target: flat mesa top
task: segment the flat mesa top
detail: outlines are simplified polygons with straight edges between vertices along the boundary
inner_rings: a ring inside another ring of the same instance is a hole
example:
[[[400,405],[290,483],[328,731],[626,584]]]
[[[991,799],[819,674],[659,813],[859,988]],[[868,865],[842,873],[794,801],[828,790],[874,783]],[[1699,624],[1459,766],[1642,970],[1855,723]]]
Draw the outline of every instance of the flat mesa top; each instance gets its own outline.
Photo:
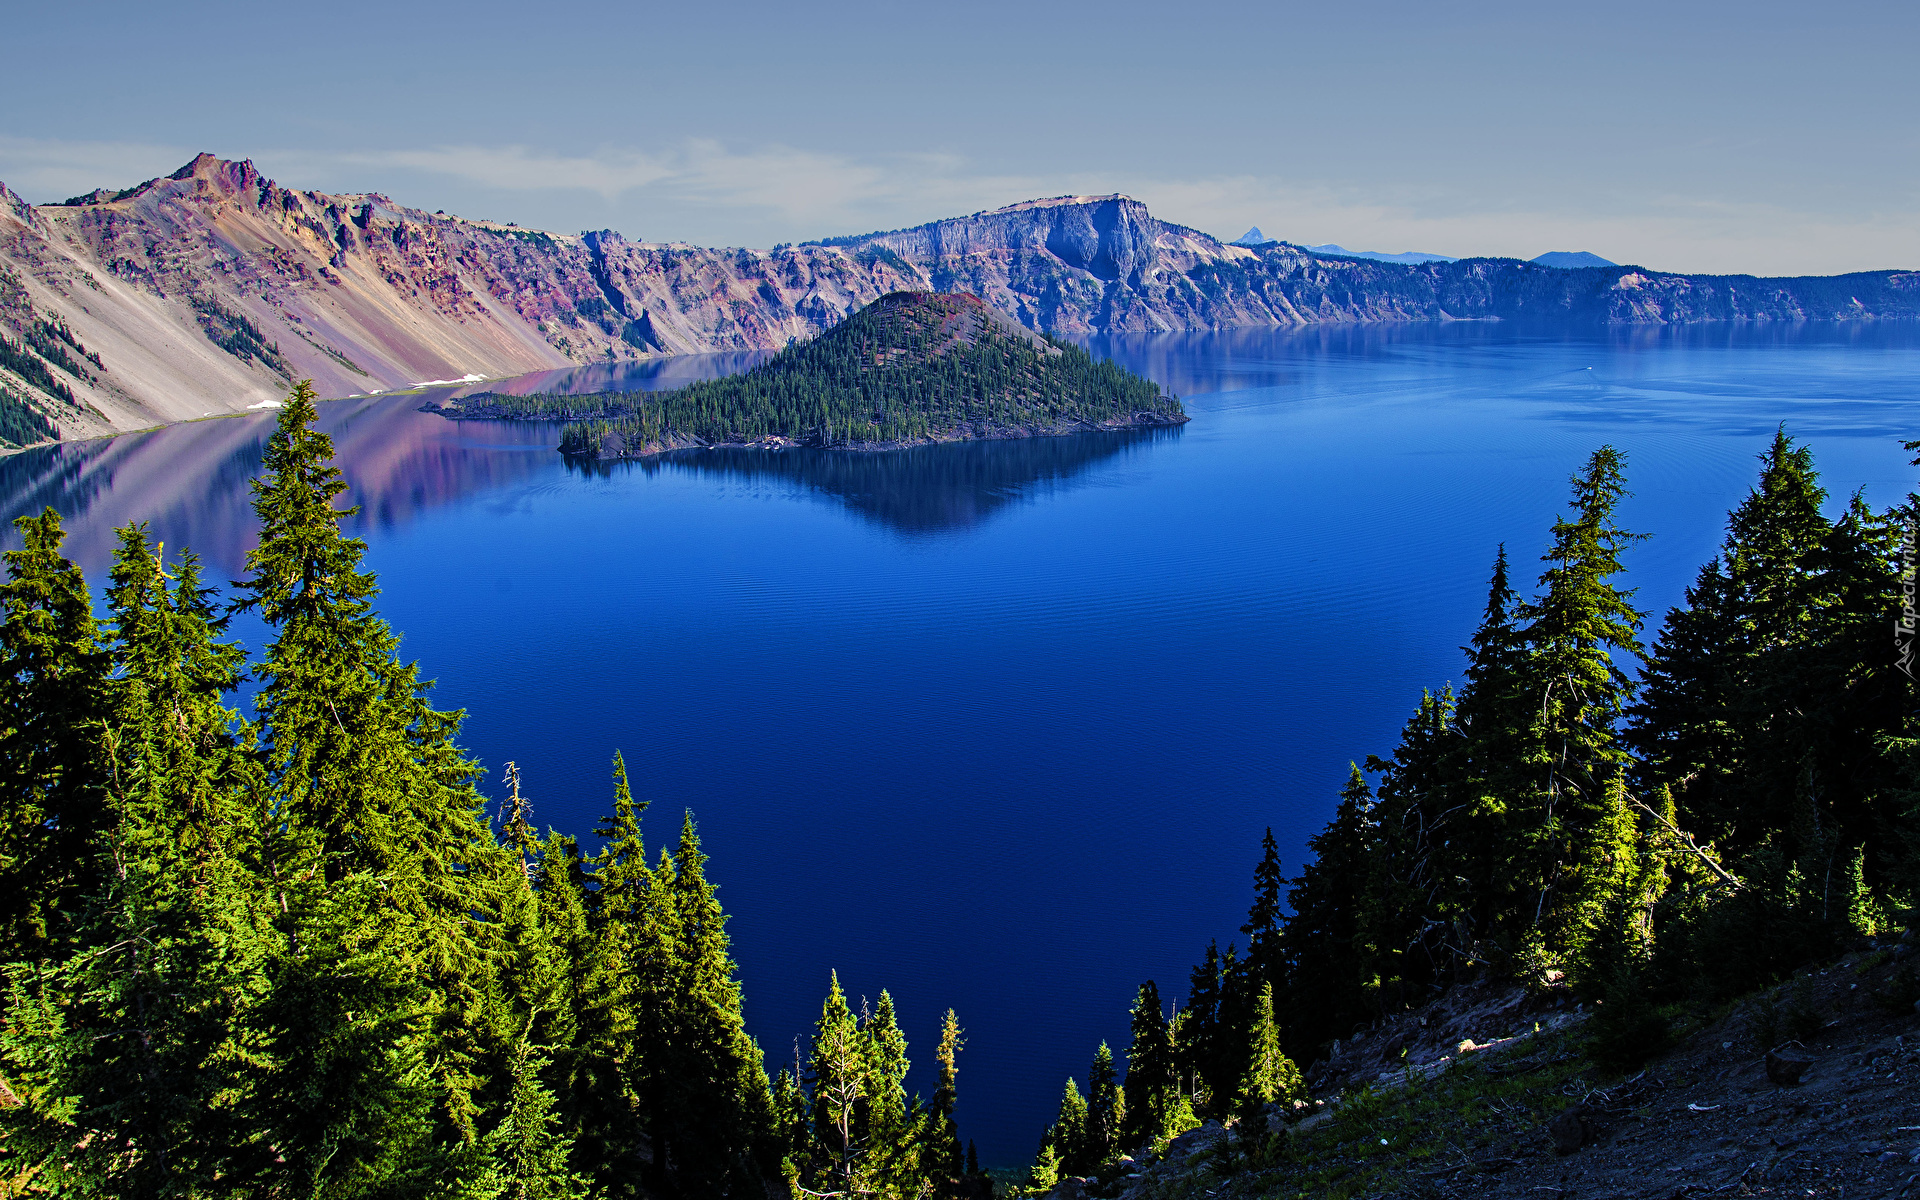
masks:
[[[1131,197],[1121,193],[1114,193],[1105,195],[1072,195],[1024,201],[986,212],[980,215],[994,215],[1038,209],[1115,201],[1131,200]]]

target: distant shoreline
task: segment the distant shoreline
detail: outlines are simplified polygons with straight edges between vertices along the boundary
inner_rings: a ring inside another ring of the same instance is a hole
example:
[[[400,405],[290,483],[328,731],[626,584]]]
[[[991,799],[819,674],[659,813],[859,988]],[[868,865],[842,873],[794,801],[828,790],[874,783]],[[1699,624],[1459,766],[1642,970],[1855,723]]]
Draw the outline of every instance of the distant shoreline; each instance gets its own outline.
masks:
[[[1072,421],[1049,425],[1006,425],[977,422],[925,437],[893,440],[827,440],[814,435],[798,438],[775,434],[742,441],[714,441],[674,432],[659,440],[628,447],[620,433],[609,434],[591,453],[565,453],[567,458],[582,461],[638,460],[681,451],[742,449],[776,451],[795,449],[826,449],[881,453],[927,446],[979,441],[1004,441],[1078,434],[1178,427],[1190,421],[1190,416],[1141,411],[1126,418],[1102,422]],[[561,425],[580,418],[565,416],[529,416],[494,404],[466,405],[455,399],[422,404],[419,411],[434,413],[453,421],[494,420]]]

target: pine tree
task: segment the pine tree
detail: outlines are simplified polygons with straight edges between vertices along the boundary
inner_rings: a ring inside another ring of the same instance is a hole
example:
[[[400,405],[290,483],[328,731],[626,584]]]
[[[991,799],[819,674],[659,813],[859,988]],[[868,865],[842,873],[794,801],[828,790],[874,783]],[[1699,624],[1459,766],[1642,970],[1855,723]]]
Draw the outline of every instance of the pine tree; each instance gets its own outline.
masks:
[[[1121,1130],[1125,1115],[1124,1095],[1117,1081],[1112,1053],[1103,1041],[1097,1051],[1090,1073],[1089,1093],[1081,1148],[1088,1170],[1096,1169],[1107,1162],[1119,1152]]]
[[[1252,1106],[1262,1107],[1268,1103],[1304,1098],[1305,1086],[1297,1067],[1282,1051],[1279,1031],[1275,1018],[1271,986],[1263,986],[1255,1006],[1253,1023],[1246,1037],[1251,1050],[1249,1063],[1238,1090],[1243,1109]]]
[[[1288,1047],[1297,1055],[1315,1054],[1323,1043],[1345,1034],[1366,1012],[1356,916],[1373,844],[1373,795],[1358,766],[1352,766],[1332,821],[1307,843],[1313,855],[1287,893],[1292,913],[1285,925],[1291,1003],[1284,1027],[1294,1038]]]
[[[415,1069],[428,1073],[421,1086],[436,1095],[418,1136],[365,1142],[358,1156],[313,1144],[314,1183],[375,1169],[399,1174],[450,1170],[448,1156],[475,1143],[480,1061],[492,1053],[491,964],[473,915],[497,908],[509,865],[486,825],[474,782],[480,771],[453,742],[462,714],[434,711],[415,667],[397,660],[398,638],[372,608],[377,582],[362,566],[366,544],[343,536],[339,524],[357,510],[332,507],[346,484],[331,461],[331,439],[308,428],[316,416],[310,382],[292,391],[263,452],[264,475],[251,486],[262,533],[234,608],[254,611],[275,633],[255,671],[263,685],[255,701],[273,811],[286,830],[290,857],[277,862],[283,879],[315,869],[326,890],[303,899],[323,937],[294,939],[281,981],[293,1009],[322,1028],[344,1020],[340,1040],[319,1053],[310,1044],[283,1045],[291,1063],[331,1072],[349,1096],[364,1085],[412,1115]],[[280,1095],[266,1103],[282,1118],[294,1121],[332,1086],[283,1068],[273,1074]],[[383,997],[389,1012],[343,1002],[357,984],[329,990],[320,984],[326,971],[365,972],[366,998]],[[386,1030],[394,1045],[377,1053],[351,1029]],[[366,1051],[349,1063],[329,1056],[347,1044]],[[414,976],[395,974],[394,962],[431,964]],[[346,1080],[360,1068],[386,1080]],[[426,1021],[417,1037],[397,1032]],[[333,1115],[354,1111],[345,1096]]]
[[[1448,760],[1456,738],[1452,726],[1454,702],[1450,692],[1424,693],[1416,712],[1407,721],[1391,760],[1370,756],[1366,768],[1382,775],[1371,812],[1373,832],[1355,918],[1355,945],[1361,956],[1360,970],[1374,1011],[1395,1011],[1425,1000],[1459,963],[1449,936],[1456,910],[1451,879],[1442,873],[1442,858],[1457,811],[1451,800]]]
[[[863,1143],[861,1123],[867,1080],[867,1046],[835,973],[831,977],[829,990],[816,1026],[809,1057],[807,1088],[813,1102],[813,1140],[818,1158],[815,1170],[834,1189],[850,1192],[858,1189],[867,1146]]]
[[[494,1163],[493,1185],[500,1200],[584,1200],[589,1194],[585,1180],[573,1173],[570,1167],[571,1140],[563,1131],[553,1097],[541,1081],[540,1073],[547,1064],[523,1037],[514,1044],[509,1060],[510,1093],[504,1118],[486,1137],[486,1146]]]
[[[662,1046],[664,1061],[649,1073],[654,1113],[650,1124],[657,1173],[665,1163],[672,1190],[683,1196],[720,1196],[750,1185],[771,1134],[772,1100],[761,1052],[746,1032],[723,911],[705,874],[706,861],[690,812],[684,818],[672,872],[673,914],[680,924],[672,943],[679,956],[665,994],[673,1010]]]
[[[1222,1020],[1222,992],[1223,960],[1216,941],[1210,941],[1204,960],[1190,971],[1189,995],[1176,1042],[1175,1057],[1183,1088],[1203,1102],[1213,1088],[1212,1071],[1220,1040],[1219,1028]]]
[[[958,1134],[955,1113],[957,1102],[957,1057],[964,1044],[964,1032],[959,1025],[954,1010],[948,1009],[944,1016],[935,1056],[938,1067],[937,1085],[931,1102],[926,1147],[923,1153],[923,1168],[930,1176],[945,1180],[959,1177],[963,1171],[962,1144]]]
[[[1132,1098],[1123,1124],[1125,1144],[1136,1145],[1162,1136],[1171,1114],[1180,1100],[1172,1030],[1166,1018],[1156,983],[1150,980],[1142,984],[1131,1014],[1131,1045],[1127,1054],[1126,1087]]]
[[[1085,1138],[1088,1115],[1088,1105],[1073,1079],[1069,1078],[1065,1084],[1060,1109],[1051,1130],[1049,1143],[1059,1163],[1060,1170],[1069,1174],[1084,1174],[1098,1164],[1091,1161]]]
[[[1240,930],[1249,937],[1246,966],[1250,990],[1255,993],[1264,985],[1285,989],[1284,955],[1281,942],[1282,893],[1284,878],[1272,829],[1268,826],[1262,840],[1262,857],[1254,872],[1254,901],[1250,909],[1247,923]]]
[[[1511,822],[1515,888],[1511,908],[1534,929],[1547,934],[1560,925],[1557,908],[1570,881],[1567,868],[1582,854],[1591,821],[1605,811],[1604,789],[1628,757],[1616,727],[1632,694],[1631,682],[1616,662],[1615,653],[1643,654],[1636,635],[1643,618],[1631,603],[1633,593],[1613,582],[1622,570],[1621,552],[1639,538],[1616,525],[1613,514],[1625,492],[1622,455],[1611,446],[1602,446],[1572,480],[1574,517],[1556,522],[1538,597],[1520,608],[1529,647],[1519,688],[1535,711],[1525,762],[1532,775],[1528,789],[1516,798]]]
[[[113,654],[118,671],[105,690],[99,735],[104,765],[103,800],[113,813],[86,850],[103,885],[66,914],[73,955],[63,963],[15,964],[10,1058],[23,1065],[40,1064],[41,1086],[26,1093],[41,1118],[16,1129],[12,1148],[52,1160],[77,1193],[152,1194],[163,1184],[203,1188],[259,1170],[252,1129],[235,1121],[231,1097],[248,1086],[256,1070],[235,1011],[245,1012],[265,986],[265,966],[279,947],[266,894],[253,873],[259,845],[245,791],[254,780],[233,728],[239,718],[219,701],[238,682],[239,651],[216,640],[222,625],[198,580],[197,559],[184,554],[171,578],[140,526],[124,527],[107,598],[117,624]]]
[[[575,1164],[601,1196],[637,1195],[641,1184],[632,1162],[645,1142],[650,1069],[659,1063],[658,1048],[671,1031],[664,1024],[672,948],[666,944],[671,929],[659,909],[672,896],[649,865],[639,818],[648,803],[634,800],[621,754],[613,755],[614,806],[594,831],[605,842],[580,880],[589,929],[584,955],[574,958],[579,1034],[570,1065],[567,1118],[576,1135]]]
[[[891,994],[883,988],[872,1014],[861,1023],[866,1040],[865,1125],[874,1152],[870,1175],[882,1190],[896,1195],[912,1192],[922,1172],[920,1114],[908,1099],[903,1082],[910,1068],[906,1039],[900,1029]]]
[[[1510,802],[1526,790],[1521,768],[1525,755],[1525,738],[1532,725],[1531,708],[1521,692],[1525,642],[1516,618],[1517,600],[1510,582],[1505,544],[1498,548],[1482,620],[1468,647],[1464,684],[1457,699],[1440,768],[1445,826],[1436,840],[1433,875],[1442,892],[1438,915],[1457,926],[1452,932],[1450,955],[1460,965],[1476,957],[1476,947],[1494,935],[1510,892]]]
[[[1029,1196],[1043,1196],[1052,1191],[1062,1176],[1062,1166],[1059,1154],[1052,1140],[1048,1138],[1043,1140],[1027,1178],[1025,1192]]]
[[[107,820],[96,744],[105,703],[108,664],[81,571],[58,553],[65,536],[58,515],[49,507],[41,516],[16,519],[24,545],[4,554],[9,580],[0,590],[0,816],[0,961],[21,961],[59,954],[63,914],[100,885],[89,851]]]

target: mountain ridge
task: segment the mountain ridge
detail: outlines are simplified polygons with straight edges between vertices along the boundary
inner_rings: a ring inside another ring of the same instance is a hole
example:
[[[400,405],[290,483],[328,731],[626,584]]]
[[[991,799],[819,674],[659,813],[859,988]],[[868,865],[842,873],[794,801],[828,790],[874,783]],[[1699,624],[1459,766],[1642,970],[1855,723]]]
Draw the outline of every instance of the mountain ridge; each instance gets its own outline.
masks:
[[[431,380],[504,377],[545,369],[680,353],[775,349],[818,334],[886,293],[904,290],[974,293],[1027,329],[1067,335],[1167,332],[1368,321],[1557,319],[1605,325],[1920,316],[1920,272],[1887,271],[1792,279],[1680,275],[1627,267],[1568,270],[1489,258],[1405,265],[1322,254],[1284,241],[1242,247],[1152,216],[1142,202],[1121,194],[1047,197],[901,229],[757,250],[631,240],[611,229],[570,235],[413,209],[377,192],[334,194],[283,187],[248,162],[201,154],[174,173],[120,191],[100,189],[58,205],[31,205],[0,183],[0,335],[25,343],[30,329],[62,329],[99,367],[75,374],[47,360],[73,404],[0,365],[0,386],[57,418],[63,437],[90,436],[257,407],[305,376],[326,396],[381,393]]]

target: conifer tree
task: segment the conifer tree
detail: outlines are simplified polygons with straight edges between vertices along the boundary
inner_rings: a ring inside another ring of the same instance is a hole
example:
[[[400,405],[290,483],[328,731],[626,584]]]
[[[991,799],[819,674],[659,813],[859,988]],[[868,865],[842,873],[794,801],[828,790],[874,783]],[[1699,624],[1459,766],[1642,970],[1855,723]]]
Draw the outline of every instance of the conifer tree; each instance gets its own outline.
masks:
[[[1125,1115],[1124,1094],[1117,1081],[1112,1053],[1106,1043],[1102,1042],[1096,1053],[1090,1073],[1089,1093],[1081,1149],[1089,1169],[1097,1169],[1119,1152],[1121,1130]]]
[[[613,755],[614,806],[594,831],[604,842],[582,879],[590,933],[585,961],[591,965],[575,971],[579,1033],[571,1064],[568,1113],[569,1127],[577,1129],[575,1163],[600,1195],[636,1195],[641,1182],[635,1160],[645,1142],[652,1069],[660,1064],[658,1049],[670,1031],[664,1023],[672,957],[671,926],[659,909],[672,898],[649,865],[639,817],[648,804],[633,797],[622,756]]]
[[[906,1039],[900,1029],[891,994],[883,988],[872,1014],[861,1023],[867,1046],[865,1127],[873,1149],[872,1176],[882,1189],[896,1195],[911,1192],[921,1173],[921,1131],[915,1128],[923,1116],[908,1099],[903,1082],[910,1068]]]
[[[1280,1035],[1274,1012],[1272,988],[1264,984],[1254,1009],[1254,1020],[1246,1039],[1250,1047],[1249,1063],[1239,1088],[1243,1108],[1305,1097],[1305,1086],[1297,1068],[1282,1050]]]
[[[1250,991],[1256,994],[1263,984],[1285,989],[1284,955],[1281,944],[1282,893],[1284,878],[1275,840],[1270,825],[1262,838],[1262,857],[1254,872],[1254,900],[1246,923],[1240,930],[1249,937],[1246,964],[1246,973]]]
[[[1632,693],[1632,684],[1614,658],[1615,652],[1642,654],[1637,635],[1643,617],[1631,604],[1633,592],[1613,582],[1622,570],[1620,555],[1638,537],[1615,524],[1615,508],[1626,494],[1621,453],[1603,445],[1572,480],[1574,516],[1557,521],[1540,580],[1541,595],[1521,607],[1529,649],[1519,689],[1535,712],[1524,763],[1532,775],[1510,821],[1515,890],[1510,906],[1534,929],[1546,935],[1560,923],[1557,907],[1570,880],[1567,870],[1606,811],[1605,788],[1627,757],[1617,726]]]
[[[487,1147],[494,1161],[492,1182],[499,1200],[584,1200],[589,1194],[585,1180],[572,1172],[570,1165],[571,1140],[565,1133],[552,1096],[539,1078],[547,1064],[523,1037],[515,1042],[508,1063],[510,1093],[503,1120],[486,1136]]]
[[[955,1112],[957,1104],[957,1057],[964,1044],[964,1032],[959,1025],[954,1011],[950,1008],[944,1015],[935,1057],[938,1068],[937,1084],[930,1106],[926,1148],[923,1155],[923,1168],[930,1175],[946,1180],[960,1177],[963,1169],[962,1146],[958,1133]]]
[[[255,1071],[235,1011],[245,1012],[264,988],[264,967],[278,948],[264,889],[256,881],[258,838],[246,791],[256,781],[234,732],[238,716],[219,702],[238,682],[240,651],[216,641],[223,623],[198,581],[197,560],[184,554],[171,577],[140,526],[123,527],[107,599],[116,621],[114,653],[118,675],[106,686],[98,729],[104,775],[101,798],[115,816],[98,827],[87,850],[102,890],[78,900],[66,920],[73,956],[62,963],[15,964],[9,1055],[18,1065],[39,1064],[42,1085],[26,1097],[39,1114],[14,1131],[13,1149],[37,1148],[80,1193],[153,1194],[163,1186],[206,1187],[259,1169],[253,1130],[235,1120],[231,1096],[247,1087]]]
[[[1393,1012],[1424,999],[1457,963],[1449,935],[1455,909],[1452,881],[1442,873],[1442,850],[1451,835],[1456,808],[1450,801],[1448,761],[1455,737],[1452,726],[1454,701],[1450,690],[1437,695],[1427,691],[1405,726],[1391,759],[1369,756],[1367,770],[1382,773],[1371,812],[1373,831],[1356,918],[1356,941],[1372,1009]]]
[[[865,1152],[861,1122],[866,1099],[868,1047],[835,973],[830,978],[830,988],[816,1026],[809,1056],[807,1088],[813,1104],[813,1140],[818,1158],[816,1170],[834,1189],[850,1192],[861,1189]]]
[[[706,861],[690,812],[684,818],[670,879],[678,930],[672,941],[679,957],[665,993],[673,1010],[661,1048],[665,1060],[649,1074],[655,1107],[651,1127],[656,1167],[671,1171],[671,1190],[687,1196],[718,1195],[749,1185],[771,1136],[772,1100],[761,1051],[745,1031],[740,992],[725,927],[727,919],[705,874]]]
[[[1053,1140],[1049,1137],[1043,1140],[1027,1178],[1025,1192],[1029,1196],[1043,1196],[1052,1191],[1062,1175],[1062,1165]]]
[[[1069,1078],[1065,1084],[1060,1108],[1049,1137],[1049,1143],[1059,1163],[1059,1169],[1068,1174],[1083,1174],[1097,1165],[1097,1161],[1089,1162],[1090,1155],[1085,1143],[1085,1137],[1088,1115],[1088,1105],[1073,1079]]]
[[[0,807],[0,961],[21,961],[59,954],[63,914],[99,884],[89,849],[107,818],[96,746],[105,700],[108,666],[82,573],[59,553],[65,535],[58,515],[49,507],[41,516],[16,519],[24,545],[4,555],[9,579],[0,590]]]
[[[1330,824],[1307,842],[1313,856],[1287,893],[1293,914],[1287,919],[1285,937],[1292,1004],[1283,1028],[1294,1037],[1290,1048],[1299,1055],[1315,1054],[1323,1043],[1346,1033],[1365,1012],[1357,915],[1373,841],[1373,795],[1358,767],[1350,765],[1350,775]]]
[[[1142,984],[1131,1014],[1131,1045],[1127,1054],[1126,1088],[1132,1099],[1124,1118],[1124,1143],[1135,1146],[1162,1136],[1177,1105],[1181,1104],[1171,1027],[1166,1018],[1156,983],[1152,979]]]

